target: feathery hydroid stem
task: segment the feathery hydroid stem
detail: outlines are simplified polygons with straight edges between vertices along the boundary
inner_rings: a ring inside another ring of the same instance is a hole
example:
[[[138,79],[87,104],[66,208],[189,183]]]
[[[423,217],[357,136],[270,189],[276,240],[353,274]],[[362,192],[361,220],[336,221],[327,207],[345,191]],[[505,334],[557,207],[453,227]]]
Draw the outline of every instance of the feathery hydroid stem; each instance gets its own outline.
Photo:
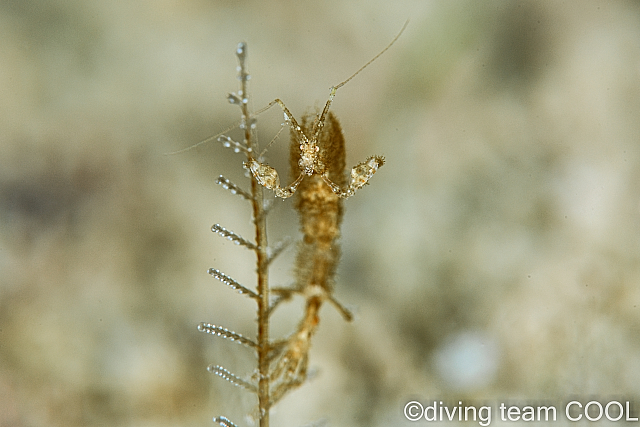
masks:
[[[259,421],[260,427],[269,427],[269,421],[269,321],[269,298],[268,265],[266,215],[264,215],[263,187],[259,184],[255,178],[251,177],[251,187],[253,218],[256,233],[255,238],[256,245],[255,250],[257,258],[258,328],[258,370],[259,374],[258,383],[258,399]],[[255,152],[254,142],[252,138],[252,122],[248,107],[248,94],[247,87],[249,76],[246,71],[245,58],[246,60],[247,47],[245,43],[239,43],[236,53],[239,61],[239,79],[241,83],[241,106],[242,122],[241,126],[244,131],[244,144],[247,148],[248,159],[251,160],[251,153]]]

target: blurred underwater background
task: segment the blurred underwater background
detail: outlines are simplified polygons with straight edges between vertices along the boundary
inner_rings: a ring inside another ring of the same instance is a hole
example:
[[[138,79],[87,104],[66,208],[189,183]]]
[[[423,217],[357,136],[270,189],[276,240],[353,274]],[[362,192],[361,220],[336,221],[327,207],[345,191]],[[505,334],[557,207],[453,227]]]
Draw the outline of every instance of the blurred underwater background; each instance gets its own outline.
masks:
[[[238,122],[240,111],[225,100],[237,88],[235,48],[247,41],[251,104],[254,111],[280,97],[296,116],[325,104],[330,88],[348,77],[386,46],[410,17],[408,28],[393,47],[338,92],[331,107],[344,128],[349,168],[375,153],[387,159],[368,186],[346,201],[337,299],[356,310],[356,321],[347,324],[333,307],[326,305],[310,355],[315,377],[276,406],[270,419],[273,426],[299,426],[326,418],[332,427],[410,425],[402,413],[407,401],[550,402],[559,406],[572,397],[640,402],[640,3],[636,1],[414,1],[259,1],[187,0],[183,1],[7,0],[0,7],[0,426],[210,426],[214,415],[225,415],[240,425],[250,425],[245,415],[254,410],[255,397],[208,373],[206,366],[216,362],[239,375],[252,375],[255,357],[247,348],[197,332],[198,322],[213,322],[253,338],[255,331],[255,305],[206,274],[214,266],[248,286],[254,285],[254,254],[210,232],[214,222],[251,238],[250,206],[214,183],[220,173],[247,188],[241,157],[215,142],[169,156]],[[290,200],[277,202],[269,218],[270,241],[300,234]],[[279,130],[283,114],[276,106],[258,117],[259,140],[265,146]],[[288,334],[302,307],[297,300],[277,313],[273,336]],[[294,245],[272,266],[272,286],[289,284]],[[288,137],[285,131],[265,156],[283,174],[288,164]]]

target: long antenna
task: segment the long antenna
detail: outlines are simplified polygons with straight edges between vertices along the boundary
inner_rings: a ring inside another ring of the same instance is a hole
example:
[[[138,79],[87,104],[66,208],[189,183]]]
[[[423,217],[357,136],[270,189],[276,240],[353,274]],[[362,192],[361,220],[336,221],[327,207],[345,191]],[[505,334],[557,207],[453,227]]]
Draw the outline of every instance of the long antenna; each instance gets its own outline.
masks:
[[[389,44],[387,47],[386,47],[374,57],[364,65],[352,75],[344,81],[333,87],[332,92],[334,88],[336,90],[343,86],[347,83],[367,67],[387,51],[398,39],[407,27],[409,20],[407,20],[400,31],[396,36]]]
[[[390,43],[381,51],[347,79],[337,85],[330,88],[330,94],[321,114],[316,121],[314,125],[314,140],[317,140],[324,124],[325,119],[331,105],[334,97],[338,89],[343,86],[356,76],[368,66],[386,52],[398,39],[407,27],[409,20],[407,20],[400,31]]]

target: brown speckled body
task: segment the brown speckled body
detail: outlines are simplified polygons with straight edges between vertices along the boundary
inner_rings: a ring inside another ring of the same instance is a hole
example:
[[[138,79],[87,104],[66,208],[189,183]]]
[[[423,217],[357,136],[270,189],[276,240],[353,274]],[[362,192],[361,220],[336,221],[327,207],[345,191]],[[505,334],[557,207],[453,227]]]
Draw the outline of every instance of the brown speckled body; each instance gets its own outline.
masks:
[[[325,301],[330,300],[335,304],[332,294],[336,269],[340,254],[340,249],[337,240],[340,235],[340,226],[343,212],[342,199],[332,191],[320,174],[313,174],[302,181],[295,195],[295,206],[299,214],[303,239],[299,244],[295,270],[296,283],[294,289],[306,298],[305,314],[293,335],[289,338],[286,348],[279,358],[271,375],[274,386],[272,399],[277,400],[287,391],[302,384],[306,375],[311,339],[319,323],[319,310]],[[328,172],[329,178],[338,185],[344,185],[346,181],[344,140],[338,120],[329,112],[323,129],[318,138],[318,160],[322,173]],[[300,142],[292,135],[290,160],[292,176],[299,176],[301,169],[299,163],[301,157]],[[301,126],[307,137],[312,135],[314,115],[306,115],[302,120]],[[350,315],[345,309],[341,308],[343,315],[350,319]]]
[[[299,213],[303,238],[299,246],[296,262],[296,284],[303,293],[319,293],[329,296],[333,290],[334,278],[340,254],[340,249],[337,240],[340,236],[340,228],[343,212],[342,199],[332,191],[319,174],[313,174],[301,182],[295,197],[295,207]],[[322,130],[318,138],[319,160],[332,181],[341,186],[346,184],[345,166],[345,144],[340,125],[333,113],[329,112]],[[299,165],[300,155],[299,143],[292,137],[290,156],[291,175],[295,177],[299,175],[301,170]],[[315,115],[304,115],[301,125],[305,134],[310,135]]]

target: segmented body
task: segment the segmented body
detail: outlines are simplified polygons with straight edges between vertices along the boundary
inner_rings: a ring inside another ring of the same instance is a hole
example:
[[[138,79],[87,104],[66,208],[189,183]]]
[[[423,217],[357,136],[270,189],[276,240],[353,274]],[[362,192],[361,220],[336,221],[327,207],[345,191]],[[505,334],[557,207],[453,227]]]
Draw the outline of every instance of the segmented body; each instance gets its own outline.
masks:
[[[306,301],[305,315],[278,360],[272,373],[272,378],[276,383],[273,396],[276,400],[288,390],[301,384],[305,379],[311,338],[315,332],[319,323],[318,313],[323,303],[328,300],[336,304],[346,318],[350,320],[350,314],[335,301],[333,294],[336,271],[340,255],[340,248],[337,241],[340,236],[340,229],[343,213],[342,200],[318,174],[314,174],[301,181],[297,190],[294,203],[299,214],[301,231],[304,236],[298,247],[295,269],[296,281],[293,292],[302,294]],[[345,173],[345,144],[340,125],[336,117],[330,111],[318,140],[318,156],[332,182],[344,187],[347,180]],[[301,152],[298,140],[292,136],[290,156],[291,175],[297,177],[301,170],[300,164]],[[310,133],[313,126],[314,115],[308,115],[302,118],[301,127],[306,134]]]
[[[331,295],[333,290],[335,274],[340,254],[340,249],[337,241],[340,236],[340,229],[343,213],[343,203],[318,173],[307,177],[300,183],[294,202],[300,218],[300,225],[303,238],[299,245],[296,263],[296,272],[297,286],[307,294],[317,293]],[[340,186],[346,185],[345,166],[345,149],[344,138],[337,118],[330,111],[318,140],[318,159],[325,167],[331,181]],[[290,159],[291,176],[297,176],[300,172],[299,160],[301,156],[298,145],[294,139],[291,144]],[[314,116],[307,115],[302,118],[302,127],[307,133],[311,130]]]

